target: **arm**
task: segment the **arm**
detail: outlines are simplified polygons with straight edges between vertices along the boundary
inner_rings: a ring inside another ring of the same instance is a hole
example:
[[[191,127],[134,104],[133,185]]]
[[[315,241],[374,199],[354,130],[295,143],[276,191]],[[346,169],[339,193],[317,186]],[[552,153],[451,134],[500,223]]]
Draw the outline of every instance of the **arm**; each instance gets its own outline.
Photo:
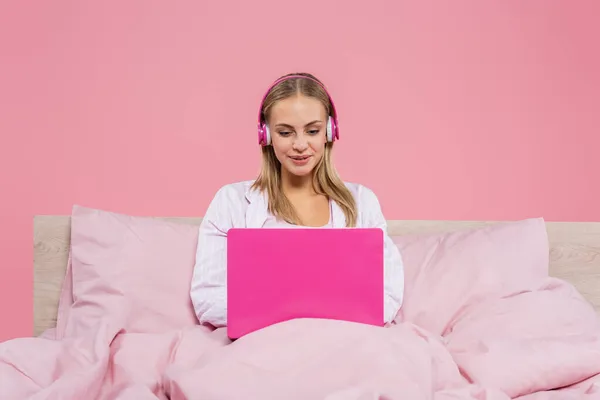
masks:
[[[232,227],[231,206],[231,198],[227,193],[227,188],[223,187],[216,194],[209,206],[199,228],[199,233],[195,264],[192,277],[190,294],[195,312],[201,325],[207,323],[217,327],[227,326],[227,296],[226,279],[227,253],[226,249],[228,229]]]
[[[373,228],[381,228],[384,232],[384,320],[386,324],[392,322],[402,305],[404,292],[404,270],[402,258],[399,250],[387,232],[387,222],[382,212],[378,197],[369,189],[362,186],[362,210],[364,214],[364,227]]]

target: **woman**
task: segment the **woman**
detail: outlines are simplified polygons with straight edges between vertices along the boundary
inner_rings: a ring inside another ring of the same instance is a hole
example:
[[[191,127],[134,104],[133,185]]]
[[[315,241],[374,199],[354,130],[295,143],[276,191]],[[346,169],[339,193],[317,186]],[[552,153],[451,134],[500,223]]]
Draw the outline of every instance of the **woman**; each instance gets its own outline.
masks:
[[[220,327],[227,326],[226,265],[226,239],[229,228],[321,227],[340,228],[346,227],[381,228],[386,232],[386,223],[377,198],[372,191],[362,185],[342,182],[333,166],[331,154],[334,141],[338,139],[337,115],[334,104],[322,83],[310,74],[289,74],[276,81],[266,93],[259,111],[259,143],[262,147],[262,168],[257,180],[228,184],[219,190],[210,204],[200,226],[196,260],[191,287],[191,297],[195,311],[200,323]],[[394,319],[402,304],[404,287],[404,274],[401,256],[397,248],[386,233],[384,249],[384,319],[387,324]]]

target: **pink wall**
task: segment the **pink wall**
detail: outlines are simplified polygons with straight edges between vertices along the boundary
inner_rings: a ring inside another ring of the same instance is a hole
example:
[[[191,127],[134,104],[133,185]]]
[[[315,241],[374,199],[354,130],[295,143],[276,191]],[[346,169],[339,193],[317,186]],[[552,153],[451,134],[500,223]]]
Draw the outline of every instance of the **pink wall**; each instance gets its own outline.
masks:
[[[32,325],[32,217],[36,214],[68,214],[73,203],[139,215],[202,215],[217,187],[231,181],[254,178],[260,160],[255,135],[257,104],[268,82],[290,71],[311,71],[326,82],[336,98],[341,118],[341,140],[337,146],[336,161],[345,179],[366,184],[377,191],[388,219],[517,219],[541,215],[549,220],[600,220],[599,153],[600,62],[598,47],[600,28],[595,18],[600,10],[595,1],[504,1],[412,2],[370,1],[368,10],[360,3],[307,1],[300,7],[273,0],[251,2],[241,0],[214,2],[183,1],[93,2],[4,2],[0,11],[1,60],[0,65],[0,255],[0,340],[31,334]]]

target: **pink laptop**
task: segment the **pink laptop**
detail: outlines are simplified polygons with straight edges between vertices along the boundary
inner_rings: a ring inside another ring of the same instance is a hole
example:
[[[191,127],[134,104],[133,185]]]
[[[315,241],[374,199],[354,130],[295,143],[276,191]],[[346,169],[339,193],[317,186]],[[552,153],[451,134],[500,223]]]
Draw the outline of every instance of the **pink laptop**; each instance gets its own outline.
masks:
[[[319,318],[343,320],[380,326],[384,325],[383,301],[384,267],[383,230],[377,228],[323,229],[302,228],[264,229],[237,228],[228,230],[227,249],[227,300],[228,336],[234,339],[276,323],[297,318]]]

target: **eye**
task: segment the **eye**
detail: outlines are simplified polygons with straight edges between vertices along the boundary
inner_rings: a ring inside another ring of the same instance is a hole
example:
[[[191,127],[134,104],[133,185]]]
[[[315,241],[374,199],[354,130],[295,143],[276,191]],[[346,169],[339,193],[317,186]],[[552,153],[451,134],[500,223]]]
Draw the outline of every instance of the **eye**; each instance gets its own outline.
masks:
[[[317,129],[312,129],[314,130],[310,130],[309,133],[309,134],[314,135],[316,135],[321,131]]]
[[[279,131],[279,133],[280,135],[286,137],[284,136],[289,136],[291,133],[292,132],[284,131]]]

